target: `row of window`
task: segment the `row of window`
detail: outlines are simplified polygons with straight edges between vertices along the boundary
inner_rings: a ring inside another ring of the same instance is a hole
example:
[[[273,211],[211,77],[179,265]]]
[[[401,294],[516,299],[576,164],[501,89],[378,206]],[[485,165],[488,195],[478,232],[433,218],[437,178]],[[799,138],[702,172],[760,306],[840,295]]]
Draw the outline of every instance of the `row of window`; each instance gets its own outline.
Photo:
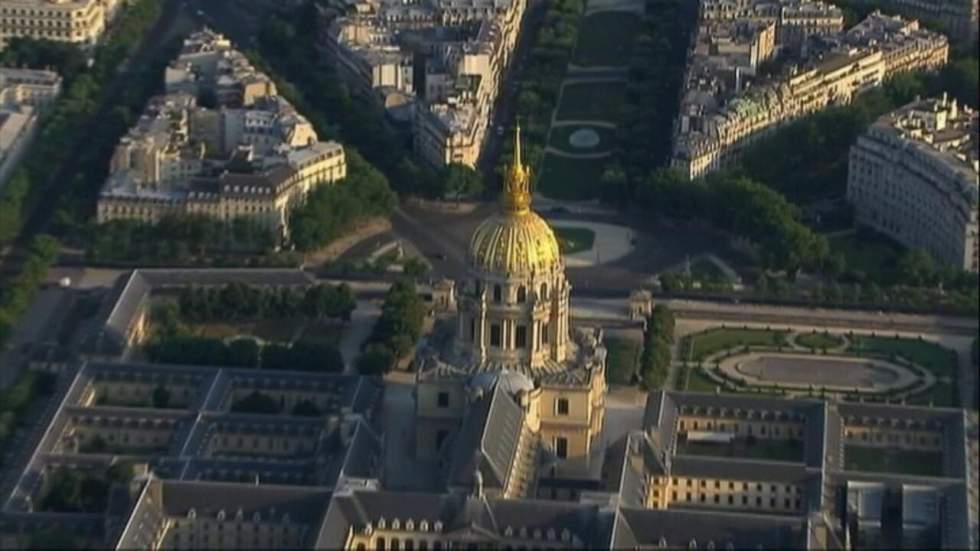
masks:
[[[707,494],[699,494],[696,499],[691,492],[684,493],[684,501],[689,503],[693,502],[734,505],[736,504],[735,496],[731,495],[727,495],[725,500],[722,500],[720,495],[715,494],[709,502]],[[764,501],[762,497],[756,496],[754,500],[750,500],[748,495],[742,495],[740,501],[742,506],[749,506],[751,502],[757,507],[763,507]],[[794,501],[789,498],[782,499],[782,507],[786,509],[794,508],[798,510],[801,506],[801,499],[797,497]],[[776,508],[778,502],[777,498],[769,498],[768,503],[768,508]],[[670,498],[675,502],[679,501],[678,491],[673,491]],[[654,491],[654,499],[659,498],[659,491]]]
[[[784,488],[785,493],[792,493],[796,487],[792,485],[785,485]],[[754,483],[755,491],[762,492],[764,488],[764,484],[760,483]],[[751,485],[747,482],[742,482],[740,488],[744,491],[749,491]],[[774,493],[779,491],[780,486],[775,484],[770,484],[770,492]],[[736,490],[736,482],[729,481],[726,486],[730,490]],[[714,489],[721,489],[721,480],[714,480],[713,485]],[[680,480],[676,477],[672,479],[673,486],[681,486]],[[707,480],[701,479],[698,485],[703,488],[707,487]],[[693,487],[693,479],[686,479],[686,487]],[[658,484],[660,481],[659,477],[654,479],[654,483]]]

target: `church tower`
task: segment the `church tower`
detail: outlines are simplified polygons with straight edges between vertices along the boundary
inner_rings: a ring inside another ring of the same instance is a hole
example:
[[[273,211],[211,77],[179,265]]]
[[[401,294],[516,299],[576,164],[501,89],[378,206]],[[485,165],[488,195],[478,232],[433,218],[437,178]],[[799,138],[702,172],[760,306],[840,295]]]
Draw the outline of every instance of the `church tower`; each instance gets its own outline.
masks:
[[[458,354],[488,370],[510,369],[533,376],[561,369],[569,354],[569,334],[568,315],[570,287],[564,275],[564,266],[557,239],[549,225],[531,209],[530,169],[523,164],[521,156],[520,129],[516,129],[513,161],[505,174],[498,212],[480,225],[471,238],[468,256],[468,280],[460,283],[458,323],[456,345]]]

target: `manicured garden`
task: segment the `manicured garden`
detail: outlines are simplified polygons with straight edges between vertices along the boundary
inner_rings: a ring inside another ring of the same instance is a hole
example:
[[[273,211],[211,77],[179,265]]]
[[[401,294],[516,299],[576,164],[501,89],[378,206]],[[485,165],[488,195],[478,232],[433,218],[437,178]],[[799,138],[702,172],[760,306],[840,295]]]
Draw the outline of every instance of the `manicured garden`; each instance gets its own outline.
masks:
[[[633,13],[613,11],[594,13],[583,19],[572,63],[584,66],[624,66],[629,62],[633,48],[635,35],[639,25],[639,17]]]
[[[922,376],[923,369],[936,377],[935,382],[927,388],[914,390],[912,395],[905,394],[911,387],[900,388],[881,394],[857,394],[857,389],[842,397],[847,400],[896,401],[909,404],[943,407],[956,407],[959,403],[957,354],[937,344],[920,339],[874,336],[849,335],[847,341],[841,336],[823,332],[798,333],[793,340],[789,339],[790,332],[765,329],[733,328],[721,327],[684,337],[680,349],[684,355],[681,359],[687,362],[677,383],[677,388],[695,392],[715,392],[717,387],[728,393],[750,392],[786,395],[787,391],[776,384],[769,386],[745,386],[744,381],[729,381],[725,384],[718,383],[704,370],[713,368],[702,363],[708,358],[723,352],[725,356],[741,352],[748,347],[776,350],[796,349],[818,354],[848,344],[846,348],[836,353],[844,356],[857,357],[866,356],[900,364]],[[824,395],[824,390],[812,387],[809,396]]]
[[[637,371],[640,348],[640,343],[626,338],[606,338],[605,343],[607,351],[607,359],[606,370],[607,382],[611,384],[631,384]]]
[[[561,252],[566,255],[591,250],[593,246],[595,238],[595,232],[591,229],[579,227],[555,227],[554,231],[558,240]]]
[[[570,200],[584,200],[593,198],[596,193],[596,185],[600,181],[605,164],[604,159],[582,159],[558,156],[552,153],[547,153],[538,174],[537,187],[546,196],[557,199]]]
[[[688,351],[686,360],[698,362],[715,353],[741,346],[756,346],[777,347],[785,345],[788,332],[763,329],[752,329],[718,328],[687,337],[686,346],[681,349]]]
[[[559,105],[556,116],[556,120],[572,120],[616,122],[619,118],[620,110],[625,94],[625,83],[616,81],[571,83],[563,86]]]
[[[844,464],[846,470],[881,472],[920,476],[941,476],[943,462],[942,453],[938,451],[906,450],[878,447],[870,447],[849,445],[845,447]]]
[[[822,333],[814,332],[812,333],[802,334],[795,338],[795,342],[801,346],[814,350],[823,350],[835,348],[840,346],[845,342],[841,338],[826,332]]]
[[[556,149],[570,153],[584,153],[584,154],[601,152],[610,150],[614,142],[615,134],[615,130],[611,128],[600,126],[571,124],[571,125],[556,126],[551,129],[549,140],[549,146]],[[583,130],[589,130],[595,132],[598,137],[598,143],[591,147],[586,147],[573,145],[572,141],[572,134]]]
[[[730,443],[689,442],[685,441],[678,442],[677,449],[678,454],[724,457],[735,457],[771,461],[803,462],[803,443],[797,440],[758,439],[750,437],[735,439]]]

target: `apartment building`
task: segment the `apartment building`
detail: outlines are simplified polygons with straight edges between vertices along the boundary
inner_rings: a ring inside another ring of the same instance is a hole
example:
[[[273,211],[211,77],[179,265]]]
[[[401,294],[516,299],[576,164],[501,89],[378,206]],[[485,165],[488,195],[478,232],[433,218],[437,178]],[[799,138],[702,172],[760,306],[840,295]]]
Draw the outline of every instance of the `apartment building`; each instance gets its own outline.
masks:
[[[790,68],[788,73],[769,78],[758,78],[742,52],[726,51],[712,46],[712,30],[718,23],[714,19],[703,22],[690,52],[678,118],[675,124],[672,166],[690,180],[733,165],[746,147],[783,125],[831,105],[847,104],[858,94],[881,85],[883,81],[896,74],[919,70],[933,70],[944,65],[948,57],[948,40],[943,36],[921,28],[916,20],[909,21],[875,12],[846,32],[833,36],[810,36],[806,63]],[[752,39],[745,37],[743,43],[751,47]]]
[[[312,124],[276,92],[274,83],[265,75],[255,70],[241,53],[233,49],[227,38],[205,30],[189,37],[180,56],[166,71],[167,94],[153,98],[135,126],[120,141],[110,163],[110,174],[99,198],[97,216],[100,223],[123,218],[153,223],[168,215],[200,214],[227,221],[243,216],[255,220],[278,234],[284,241],[288,239],[288,213],[304,201],[307,194],[320,184],[338,181],[346,176],[346,160],[342,146],[334,142],[320,142]]]
[[[1,0],[0,5],[0,51],[14,38],[24,37],[70,43],[85,47],[93,46],[98,42],[118,8],[123,4],[125,0]]]
[[[502,2],[471,0],[465,2],[434,0],[407,5],[399,2],[357,2],[350,5],[347,12],[331,20],[323,35],[322,46],[328,58],[354,88],[375,98],[391,117],[412,125],[414,148],[419,156],[437,166],[456,163],[473,166],[479,158],[503,75],[509,63],[527,4],[526,0],[509,0]]]
[[[877,8],[889,13],[896,13],[906,17],[914,18],[936,24],[954,40],[968,44],[977,39],[978,27],[978,0],[892,0],[878,1],[862,0],[862,3],[872,4]]]
[[[978,272],[978,164],[980,141],[978,134],[978,113],[945,96],[916,101],[880,118],[857,141],[850,150],[847,197],[854,207],[858,222],[885,234],[908,247],[925,249],[937,260],[954,268]]]
[[[0,67],[0,187],[13,171],[33,137],[39,115],[43,112],[44,108],[61,93],[62,79],[57,73],[45,70],[24,69]]]

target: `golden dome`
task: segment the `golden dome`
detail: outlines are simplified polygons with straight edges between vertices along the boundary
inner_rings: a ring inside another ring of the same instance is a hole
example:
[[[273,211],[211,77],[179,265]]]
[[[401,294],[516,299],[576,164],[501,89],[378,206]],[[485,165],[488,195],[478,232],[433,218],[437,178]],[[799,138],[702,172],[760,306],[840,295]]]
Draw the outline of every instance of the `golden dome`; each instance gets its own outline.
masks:
[[[479,270],[509,275],[526,275],[549,270],[561,262],[561,257],[558,242],[553,231],[546,221],[531,210],[530,170],[521,163],[520,138],[519,125],[515,134],[515,148],[514,159],[505,176],[503,192],[501,196],[501,212],[484,221],[476,230],[471,239],[469,252],[471,264]]]

